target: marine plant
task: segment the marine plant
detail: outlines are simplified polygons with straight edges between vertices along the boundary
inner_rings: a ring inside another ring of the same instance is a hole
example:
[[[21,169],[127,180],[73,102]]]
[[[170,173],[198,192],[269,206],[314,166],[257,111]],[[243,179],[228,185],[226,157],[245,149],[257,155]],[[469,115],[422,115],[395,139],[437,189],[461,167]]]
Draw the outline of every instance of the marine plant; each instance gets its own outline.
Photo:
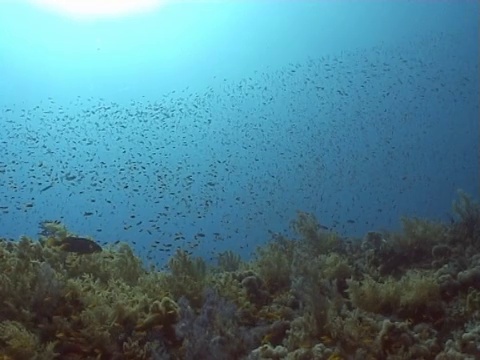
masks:
[[[444,315],[444,311],[440,295],[440,289],[434,274],[422,273],[413,270],[408,272],[398,280],[392,278],[388,278],[382,281],[377,281],[369,277],[365,277],[362,281],[354,280],[347,280],[348,292],[352,305],[368,312],[386,315],[393,315],[416,322],[426,321],[427,320],[432,321]]]
[[[328,360],[351,359],[473,359],[479,357],[480,331],[479,303],[480,261],[476,239],[476,206],[460,194],[458,219],[449,225],[414,218],[405,221],[401,233],[370,232],[362,241],[347,241],[320,226],[312,215],[301,215],[300,238],[295,241],[277,233],[266,245],[259,248],[253,261],[240,262],[234,253],[224,253],[225,264],[209,268],[204,260],[178,250],[170,260],[166,270],[146,269],[141,260],[127,244],[104,247],[101,252],[73,252],[57,244],[60,238],[74,237],[61,223],[55,222],[45,227],[41,241],[23,237],[17,241],[0,239],[0,359],[173,359],[311,359]],[[56,239],[57,246],[49,246],[48,237]]]
[[[402,233],[393,237],[393,247],[397,252],[406,254],[410,258],[412,262],[420,261],[430,256],[432,247],[437,244],[444,244],[447,240],[447,234],[445,225],[439,222],[416,218],[409,218],[405,217],[401,219],[402,223]]]
[[[163,281],[165,288],[168,288],[174,299],[178,299],[183,296],[184,296],[190,301],[191,305],[197,308],[201,307],[203,299],[202,293],[207,281],[207,266],[204,260],[200,257],[192,258],[187,252],[182,250],[178,250],[173,257],[169,260],[168,265],[169,272],[163,277]]]
[[[0,342],[3,343],[3,347],[6,355],[16,359],[32,359],[35,355],[40,342],[36,336],[30,332],[19,322],[6,320],[0,323]]]
[[[87,256],[79,256],[75,254],[66,254],[65,257],[67,275],[70,277],[78,277],[89,274],[103,283],[107,283],[113,279],[117,280],[121,279],[126,283],[130,285],[135,285],[144,273],[146,272],[140,259],[134,255],[131,248],[127,244],[121,243],[111,248],[106,248],[100,253],[94,253]]]
[[[179,320],[180,314],[180,309],[176,302],[167,296],[165,296],[159,302],[158,300],[154,301],[150,307],[148,314],[139,322],[137,324],[135,328],[136,331],[146,332],[152,330],[156,327],[160,329],[165,342],[171,345],[176,343],[177,339],[174,327]]]
[[[458,198],[453,203],[452,208],[456,218],[452,228],[451,234],[454,240],[459,241],[467,240],[478,247],[480,242],[480,204],[472,199],[468,194],[461,190],[458,190]]]
[[[257,249],[254,262],[252,267],[262,280],[271,293],[283,292],[289,288],[291,280],[291,268],[294,256],[295,242],[284,237],[280,236],[276,236],[264,246]]]
[[[239,270],[242,263],[242,261],[239,255],[234,253],[234,252],[229,250],[218,254],[217,256],[218,268],[220,271],[229,272],[233,272]]]
[[[58,221],[52,220],[46,220],[39,223],[40,233],[39,232],[41,242],[47,242],[50,238],[50,241],[55,240],[59,240],[65,238],[68,234],[66,226],[62,223]]]
[[[470,288],[467,295],[466,300],[466,307],[465,305],[466,315],[467,315],[471,317],[475,317],[479,318],[480,316],[480,291],[476,289],[472,288]]]
[[[431,265],[432,261],[436,260],[437,267],[442,265],[443,254],[450,249],[448,245],[449,239],[446,225],[436,221],[431,221],[419,218],[410,218],[404,217],[401,219],[402,225],[402,232],[394,233],[388,233],[368,232],[363,241],[361,247],[367,254],[367,268],[363,269],[373,276],[392,276],[399,277],[412,267],[423,267],[427,265]]]
[[[179,300],[180,312],[180,319],[176,327],[178,336],[183,338],[182,358],[187,360],[194,359],[236,359],[246,355],[250,351],[254,349],[254,344],[259,343],[262,333],[261,329],[248,328],[238,323],[237,312],[234,304],[219,297],[217,293],[211,289],[206,289],[203,295],[205,300],[199,312],[195,312],[190,306],[187,299],[183,298]]]
[[[291,227],[301,238],[301,239],[308,249],[313,255],[325,254],[335,250],[342,245],[341,238],[334,232],[328,230],[319,223],[314,214],[300,211],[297,211],[297,218],[291,222]]]

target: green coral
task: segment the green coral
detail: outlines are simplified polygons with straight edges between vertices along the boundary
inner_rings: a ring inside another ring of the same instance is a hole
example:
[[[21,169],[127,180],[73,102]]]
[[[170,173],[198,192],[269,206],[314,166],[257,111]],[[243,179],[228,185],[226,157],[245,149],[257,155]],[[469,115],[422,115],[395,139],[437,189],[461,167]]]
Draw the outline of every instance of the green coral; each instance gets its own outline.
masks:
[[[176,300],[177,299],[184,295],[194,307],[200,307],[202,303],[203,299],[202,293],[207,281],[207,266],[204,260],[200,257],[192,258],[186,251],[178,250],[168,263],[168,269],[171,271],[163,276],[162,282]]]
[[[266,246],[257,248],[256,257],[252,268],[256,271],[271,293],[275,293],[285,291],[290,287],[292,266],[294,255],[294,242],[283,238],[282,238],[269,242]]]
[[[338,249],[341,244],[341,238],[335,233],[324,229],[317,220],[314,214],[298,211],[297,214],[297,218],[291,222],[291,226],[294,231],[301,236],[301,240],[305,243],[312,255],[325,254]]]
[[[27,360],[35,358],[40,344],[39,339],[32,333],[25,328],[21,323],[14,321],[7,321],[0,322],[0,344],[1,342],[0,348],[3,348],[4,353],[16,359],[22,360],[23,359]]]
[[[218,269],[221,271],[229,272],[233,272],[239,270],[241,265],[242,265],[242,261],[239,255],[231,251],[224,251],[226,252],[219,253],[217,257],[218,265]]]
[[[362,281],[352,280],[348,281],[348,291],[351,302],[354,306],[366,311],[379,314],[395,314],[405,319],[409,319],[420,322],[443,316],[444,311],[441,304],[440,289],[435,276],[431,274],[420,273],[416,271],[409,271],[401,279],[397,280],[392,278],[388,278],[381,282],[369,277],[365,277]]]
[[[67,275],[70,277],[80,277],[89,274],[103,283],[107,283],[111,280],[121,280],[130,285],[135,285],[146,271],[140,259],[135,255],[130,247],[127,244],[121,243],[115,247],[105,249],[100,253],[95,253],[88,256],[83,256],[75,254],[66,254],[65,256]]]
[[[396,245],[399,251],[403,251],[412,255],[420,251],[429,254],[431,248],[434,244],[443,243],[447,240],[447,234],[445,225],[441,223],[418,218],[402,218],[403,234],[396,238]]]
[[[459,189],[457,200],[453,202],[452,208],[454,213],[457,217],[457,220],[452,229],[451,234],[455,242],[466,240],[479,246],[480,238],[480,204],[476,201],[475,201],[463,191]]]
[[[172,360],[196,356],[206,349],[219,358],[227,358],[225,349],[234,349],[235,358],[339,359],[350,358],[469,358],[477,354],[480,300],[478,284],[480,277],[479,244],[476,240],[478,210],[476,204],[464,195],[460,195],[457,221],[448,225],[417,218],[404,219],[402,233],[369,232],[362,241],[346,240],[320,226],[313,215],[301,212],[292,225],[299,236],[295,241],[277,233],[266,245],[259,247],[253,260],[244,263],[233,251],[218,255],[219,265],[211,268],[201,259],[179,249],[170,259],[167,270],[147,269],[128,245],[106,246],[102,252],[86,255],[68,253],[50,244],[70,233],[58,222],[44,223],[40,242],[24,237],[17,241],[0,240],[0,359],[58,359],[100,358],[145,359],[168,357]],[[220,314],[229,314],[220,322]]]
[[[154,301],[150,307],[148,314],[139,322],[135,328],[136,331],[147,331],[152,330],[156,327],[161,327],[164,337],[170,344],[176,342],[176,336],[174,328],[174,325],[178,322],[180,314],[180,309],[176,302],[169,297],[165,296],[159,301]]]
[[[476,289],[470,288],[467,295],[466,300],[466,305],[465,309],[468,316],[480,316],[480,291]]]
[[[323,277],[330,280],[344,280],[349,278],[353,275],[353,270],[348,261],[346,257],[341,255],[337,253],[331,253],[327,255],[322,255],[319,259],[321,263],[321,272]]]

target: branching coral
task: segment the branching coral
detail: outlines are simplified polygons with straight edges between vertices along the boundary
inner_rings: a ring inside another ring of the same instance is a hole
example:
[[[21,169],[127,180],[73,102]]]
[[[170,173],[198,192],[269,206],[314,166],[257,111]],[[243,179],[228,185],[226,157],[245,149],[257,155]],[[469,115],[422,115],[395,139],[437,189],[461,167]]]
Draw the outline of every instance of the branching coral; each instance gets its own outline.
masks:
[[[206,283],[207,275],[207,267],[205,261],[200,258],[191,258],[186,251],[178,250],[168,263],[168,267],[170,271],[163,279],[165,287],[168,288],[173,297],[177,299],[183,296],[187,297],[193,306],[200,307],[202,302],[202,292]]]
[[[240,256],[236,254],[231,251],[226,251],[219,254],[218,254],[217,258],[218,264],[219,271],[230,272],[238,271],[242,263]]]
[[[455,241],[459,241],[466,240],[479,246],[480,238],[480,204],[467,195],[465,192],[460,190],[458,193],[458,199],[454,201],[452,206],[454,214],[458,217],[458,221],[454,225],[451,233]]]
[[[28,360],[32,359],[36,356],[39,345],[39,339],[25,328],[21,323],[14,321],[4,321],[0,323],[0,349],[3,348],[6,354],[16,359],[23,360]]]
[[[309,251],[313,255],[325,254],[338,249],[341,245],[341,240],[338,235],[325,229],[319,223],[314,215],[314,214],[299,211],[295,220],[291,222],[291,226],[294,231],[301,236],[301,238],[306,245]]]
[[[367,259],[367,266],[366,271],[375,276],[400,276],[408,269],[412,267],[422,267],[427,264],[430,265],[434,259],[437,267],[441,266],[444,262],[445,256],[451,249],[448,245],[449,238],[447,228],[444,224],[438,222],[417,218],[402,218],[402,223],[403,231],[400,233],[383,234],[375,232],[369,232],[365,237],[360,248],[366,252]]]
[[[58,221],[52,221],[46,220],[48,221],[43,221],[39,224],[41,240],[46,240],[50,239],[50,241],[57,240],[64,238],[69,234],[64,224]]]
[[[346,359],[397,359],[418,358],[443,360],[452,358],[471,359],[479,357],[480,258],[477,238],[479,206],[462,194],[457,205],[458,220],[449,225],[418,219],[405,219],[402,233],[368,233],[363,242],[347,241],[320,226],[313,215],[302,212],[292,226],[301,237],[294,241],[276,233],[270,242],[258,250],[255,259],[244,263],[232,251],[219,255],[219,267],[208,268],[204,260],[179,250],[168,262],[168,271],[146,270],[142,262],[126,244],[103,248],[103,252],[86,256],[66,253],[48,245],[70,234],[59,222],[45,224],[40,242],[24,237],[17,241],[0,240],[0,359],[76,359],[83,358],[114,359],[181,359],[272,358],[329,360]]]
[[[264,330],[261,328],[249,329],[239,324],[236,314],[236,308],[232,303],[220,298],[213,290],[207,290],[204,295],[205,301],[198,314],[195,313],[188,303],[187,299],[182,299],[178,302],[181,309],[180,320],[176,326],[177,334],[183,338],[183,349],[184,353],[182,358],[187,359],[235,359],[240,358],[248,352],[253,349],[255,344],[259,344]]]
[[[153,328],[158,326],[169,331],[171,330],[174,324],[178,321],[179,315],[180,310],[178,305],[174,301],[168,297],[164,297],[161,301],[154,301],[150,308],[149,312],[145,318],[140,322],[136,326],[135,330],[140,331],[145,331]]]
[[[417,218],[402,218],[403,232],[400,236],[395,236],[393,245],[396,251],[405,253],[408,257],[413,257],[412,261],[417,261],[431,254],[431,250],[434,245],[445,243],[447,239],[446,226],[440,223]]]
[[[271,293],[283,292],[289,288],[291,279],[292,264],[294,255],[294,242],[284,239],[277,239],[270,242],[264,247],[257,249],[256,258],[253,267]]]
[[[442,316],[444,312],[441,301],[439,285],[433,275],[423,274],[413,271],[403,276],[399,281],[390,278],[383,282],[378,282],[371,278],[367,277],[362,281],[352,280],[348,281],[348,290],[349,296],[354,306],[369,312],[380,314],[394,314],[405,319],[410,319],[416,322],[432,320]]]

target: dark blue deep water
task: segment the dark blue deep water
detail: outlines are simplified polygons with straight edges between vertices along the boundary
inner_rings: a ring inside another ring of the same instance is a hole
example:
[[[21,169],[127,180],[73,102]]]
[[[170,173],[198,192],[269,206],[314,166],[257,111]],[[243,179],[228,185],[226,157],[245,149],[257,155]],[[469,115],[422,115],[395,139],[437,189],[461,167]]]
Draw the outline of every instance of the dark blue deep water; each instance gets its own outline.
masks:
[[[322,225],[348,237],[361,237],[369,230],[398,230],[402,216],[417,216],[448,221],[459,188],[479,199],[479,2],[303,2],[299,1],[221,2],[169,2],[145,12],[107,16],[63,12],[17,0],[0,4],[0,237],[17,239],[22,235],[36,237],[41,220],[60,220],[76,235],[92,237],[103,244],[123,241],[133,245],[141,256],[161,265],[177,247],[208,258],[228,249],[247,257],[274,232],[289,232],[289,224],[299,210],[314,213]]]

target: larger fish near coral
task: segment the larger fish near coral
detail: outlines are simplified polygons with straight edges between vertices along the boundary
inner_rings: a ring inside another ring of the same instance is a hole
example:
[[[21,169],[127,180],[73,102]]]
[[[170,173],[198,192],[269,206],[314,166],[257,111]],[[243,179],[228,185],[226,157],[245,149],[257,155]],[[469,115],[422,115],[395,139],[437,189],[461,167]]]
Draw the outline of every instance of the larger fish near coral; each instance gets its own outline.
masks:
[[[67,236],[60,240],[52,238],[47,239],[47,246],[54,247],[66,252],[70,252],[80,254],[89,254],[103,251],[102,250],[102,247],[92,240],[91,239],[73,236]]]
[[[60,247],[63,251],[72,252],[82,254],[88,254],[102,251],[101,246],[91,239],[79,237],[69,236],[62,240]]]

